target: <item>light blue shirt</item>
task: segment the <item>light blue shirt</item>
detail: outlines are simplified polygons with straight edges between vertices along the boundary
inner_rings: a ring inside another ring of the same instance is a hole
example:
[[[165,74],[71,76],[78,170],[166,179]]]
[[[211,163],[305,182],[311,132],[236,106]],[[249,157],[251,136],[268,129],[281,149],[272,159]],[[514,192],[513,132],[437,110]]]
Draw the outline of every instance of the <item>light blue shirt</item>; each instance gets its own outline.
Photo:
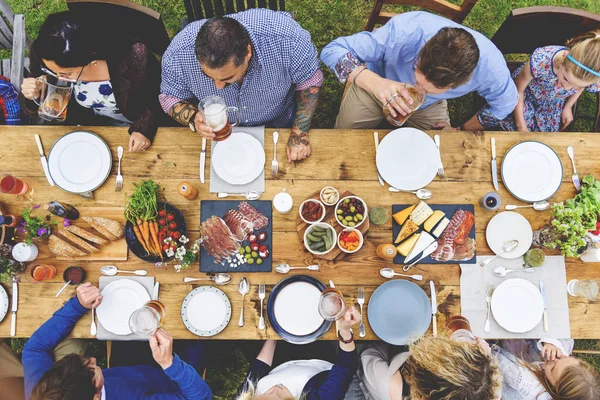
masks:
[[[340,67],[339,63],[348,63],[347,56],[349,52],[362,63],[366,63],[368,69],[387,79],[415,84],[415,69],[420,50],[440,29],[447,27],[464,28],[474,36],[480,51],[480,59],[471,79],[465,84],[437,95],[427,95],[426,107],[439,100],[457,98],[471,92],[478,92],[490,105],[489,111],[494,118],[503,119],[513,111],[518,101],[518,93],[502,54],[489,39],[480,33],[442,17],[425,12],[405,12],[390,19],[388,23],[372,32],[362,32],[346,37],[341,37],[328,44],[321,52],[320,58],[338,77],[343,83],[347,77],[343,72],[348,70],[347,65]]]

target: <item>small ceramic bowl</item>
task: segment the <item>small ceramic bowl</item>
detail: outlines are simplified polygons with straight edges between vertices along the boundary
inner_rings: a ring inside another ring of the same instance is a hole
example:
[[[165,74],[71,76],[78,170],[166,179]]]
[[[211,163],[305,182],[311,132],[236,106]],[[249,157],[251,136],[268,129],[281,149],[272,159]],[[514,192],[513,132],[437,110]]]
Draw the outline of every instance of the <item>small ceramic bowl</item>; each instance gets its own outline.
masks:
[[[310,225],[306,230],[304,234],[304,245],[307,250],[311,253],[315,255],[324,255],[328,253],[336,247],[337,243],[336,236],[336,232],[334,228],[330,225],[326,223],[322,222],[318,222]],[[331,237],[333,238],[331,247],[327,249],[321,251],[317,251],[310,248],[309,243],[308,234],[312,233],[315,227],[326,229],[330,230],[332,233]]]
[[[309,224],[320,222],[325,218],[325,215],[326,211],[325,206],[321,201],[314,199],[308,199],[301,203],[301,204],[299,208],[299,212],[301,219],[305,222]],[[320,205],[322,211],[321,216],[320,218],[314,221],[306,220],[302,214],[302,212],[304,205],[311,202]]]
[[[335,218],[337,223],[345,228],[349,227],[353,228],[357,228],[364,223],[365,220],[369,218],[367,206],[364,200],[357,196],[348,196],[339,200],[335,208],[334,212]],[[347,199],[349,200],[354,199],[362,203],[364,209],[362,215],[362,220],[356,221],[351,221],[355,224],[353,226],[345,225],[341,223],[338,217],[338,211],[342,203]]]
[[[354,253],[361,249],[364,243],[364,238],[362,234],[358,229],[352,228],[346,228],[341,231],[338,235],[337,242],[337,244],[341,251],[350,254]],[[340,243],[341,235],[345,232],[356,232],[358,236],[359,240],[359,242],[358,247],[354,250],[350,251],[345,249]]]
[[[337,189],[331,186],[325,186],[320,192],[320,196],[321,202],[327,206],[333,206],[338,202],[339,198],[339,193]],[[323,194],[326,189],[332,189],[336,192],[334,194],[335,198],[333,202],[332,203],[328,203],[324,198],[324,194]]]

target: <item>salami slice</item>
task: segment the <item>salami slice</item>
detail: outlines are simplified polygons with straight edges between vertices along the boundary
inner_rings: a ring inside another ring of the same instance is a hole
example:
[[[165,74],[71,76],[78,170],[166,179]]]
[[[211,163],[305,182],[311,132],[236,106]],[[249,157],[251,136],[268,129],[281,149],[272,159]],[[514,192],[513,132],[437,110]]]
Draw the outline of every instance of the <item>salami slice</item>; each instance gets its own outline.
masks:
[[[269,222],[268,218],[261,213],[255,208],[247,202],[243,201],[245,202],[241,202],[238,206],[238,210],[246,217],[252,222],[254,229],[259,230],[267,226]]]

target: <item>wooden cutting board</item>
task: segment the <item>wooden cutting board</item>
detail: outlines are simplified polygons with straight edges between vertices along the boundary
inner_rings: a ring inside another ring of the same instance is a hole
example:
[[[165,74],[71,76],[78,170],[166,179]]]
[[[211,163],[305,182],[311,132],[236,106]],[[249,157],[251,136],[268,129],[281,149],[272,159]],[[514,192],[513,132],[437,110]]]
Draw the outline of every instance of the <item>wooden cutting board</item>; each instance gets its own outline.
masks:
[[[336,241],[337,239],[337,235],[345,228],[337,222],[335,215],[335,205],[329,206],[325,205],[326,211],[325,218],[321,221],[329,224],[336,230]],[[344,253],[337,245],[328,253],[324,255],[316,255],[311,253],[313,257],[319,258],[331,261],[336,260],[340,260],[352,254]],[[298,212],[297,223],[297,232],[305,252],[309,252],[304,245],[304,234],[309,225],[301,219],[300,215]],[[367,212],[364,218],[364,222],[357,228],[363,235],[365,242],[366,240],[370,224],[368,213],[368,204],[367,206]],[[353,193],[344,189],[335,188],[340,192],[340,199],[349,196],[358,196]],[[307,199],[315,199],[320,201],[320,190],[307,197]],[[356,253],[360,253],[364,249],[359,249]]]
[[[128,259],[128,246],[124,237],[116,241],[113,241],[106,245],[91,244],[101,251],[81,257],[71,257],[56,256],[60,260],[78,260],[117,261],[124,261]],[[83,220],[83,217],[100,217],[115,220],[125,225],[124,209],[120,207],[77,207],[81,217],[70,223],[99,236],[103,237],[101,234],[91,227],[88,223]],[[59,217],[55,217],[59,222],[59,230],[63,220]]]

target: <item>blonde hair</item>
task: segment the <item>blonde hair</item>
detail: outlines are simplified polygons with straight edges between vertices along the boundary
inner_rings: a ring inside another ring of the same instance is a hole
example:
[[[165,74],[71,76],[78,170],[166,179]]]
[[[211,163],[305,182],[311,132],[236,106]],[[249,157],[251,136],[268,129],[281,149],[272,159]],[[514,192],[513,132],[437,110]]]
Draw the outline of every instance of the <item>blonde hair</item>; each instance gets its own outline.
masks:
[[[595,30],[579,36],[578,36],[567,41],[566,45],[569,49],[569,55],[577,61],[592,70],[600,73],[600,30]],[[589,82],[594,81],[599,81],[600,77],[589,72],[574,63],[567,58],[565,61],[565,66],[566,70],[572,73],[578,79]]]
[[[475,343],[459,342],[451,340],[446,337],[429,337],[423,338],[409,348],[411,355],[402,368],[403,376],[409,385],[411,392],[411,399],[454,400],[482,400],[499,399],[501,392],[502,375],[495,360]]]
[[[590,364],[580,359],[578,364],[565,368],[556,385],[552,385],[548,379],[541,365],[537,365],[528,363],[525,364],[526,368],[530,370],[538,380],[548,394],[555,400],[592,400],[600,398],[600,376],[596,370]]]
[[[248,381],[245,385],[245,390],[236,397],[235,400],[255,400],[258,395],[256,392],[256,387],[254,383]],[[305,395],[301,395],[299,398],[292,397],[284,400],[303,400],[305,399]]]

